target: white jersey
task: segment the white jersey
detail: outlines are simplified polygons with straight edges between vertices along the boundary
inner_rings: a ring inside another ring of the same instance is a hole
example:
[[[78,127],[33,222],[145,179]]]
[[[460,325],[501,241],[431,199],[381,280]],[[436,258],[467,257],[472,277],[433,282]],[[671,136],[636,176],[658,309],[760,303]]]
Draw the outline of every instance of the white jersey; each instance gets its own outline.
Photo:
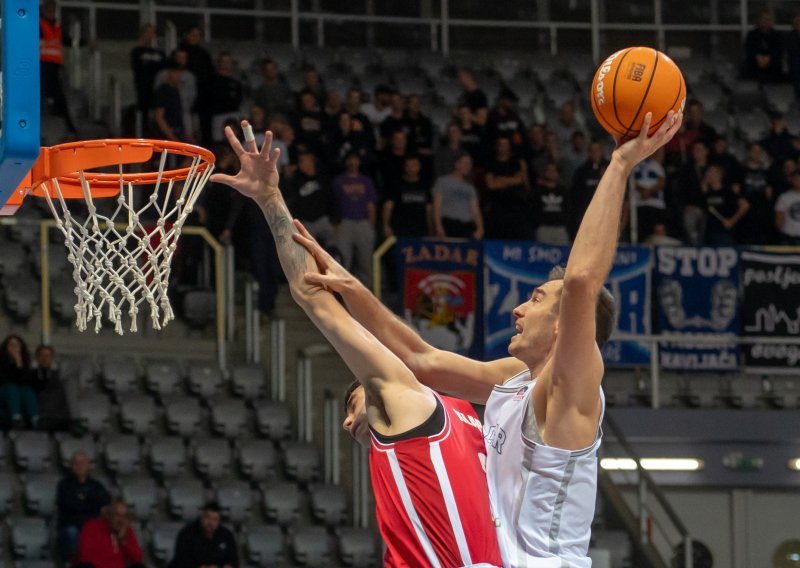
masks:
[[[591,566],[591,559],[587,556],[595,507],[597,487],[597,452],[601,442],[602,432],[599,426],[594,444],[582,450],[570,451],[547,446],[543,441],[537,427],[530,400],[537,381],[531,379],[529,370],[494,388],[486,404],[484,423],[484,435],[487,451],[487,474],[490,498],[505,568],[582,568]],[[601,389],[601,423],[605,404]],[[525,436],[523,432],[533,433],[531,437]],[[529,426],[523,430],[526,420]]]

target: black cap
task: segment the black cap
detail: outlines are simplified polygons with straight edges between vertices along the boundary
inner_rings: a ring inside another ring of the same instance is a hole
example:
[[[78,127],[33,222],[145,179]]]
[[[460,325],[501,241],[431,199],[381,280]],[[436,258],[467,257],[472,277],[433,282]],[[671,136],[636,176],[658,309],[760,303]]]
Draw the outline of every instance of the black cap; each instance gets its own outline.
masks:
[[[500,99],[505,99],[511,101],[509,102],[517,103],[519,100],[518,96],[511,89],[506,86],[503,86],[500,91],[498,97]]]

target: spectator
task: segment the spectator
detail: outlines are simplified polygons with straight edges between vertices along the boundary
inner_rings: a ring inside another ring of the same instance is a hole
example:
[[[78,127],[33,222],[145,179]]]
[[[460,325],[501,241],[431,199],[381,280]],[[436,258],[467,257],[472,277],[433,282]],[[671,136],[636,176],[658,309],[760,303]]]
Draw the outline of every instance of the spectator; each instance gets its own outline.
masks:
[[[180,93],[181,101],[183,112],[183,123],[186,140],[196,140],[195,131],[196,133],[195,120],[198,94],[197,77],[187,68],[188,60],[188,53],[183,49],[179,48],[172,52],[171,58],[182,70],[178,89]],[[163,69],[157,74],[155,82],[156,89],[167,80],[169,59]]]
[[[46,427],[56,430],[64,430],[68,428],[70,423],[69,409],[66,392],[54,360],[55,352],[52,346],[42,344],[36,347],[35,356],[35,367],[33,371],[34,376],[33,380],[39,401],[40,415]]]
[[[397,92],[393,92],[390,99],[390,113],[379,126],[382,148],[386,147],[392,134],[397,130],[401,130],[405,132],[407,136],[410,132],[410,126],[406,114],[406,102],[403,96]]]
[[[681,246],[681,241],[673,237],[669,236],[666,224],[662,221],[657,221],[653,226],[650,234],[644,239],[643,244],[650,246]]]
[[[230,52],[224,51],[219,54],[217,60],[216,73],[212,76],[209,82],[206,99],[205,112],[200,114],[202,135],[203,140],[220,141],[224,135],[223,123],[227,118],[240,119],[240,110],[243,100],[243,86],[241,81],[235,77],[236,63]],[[208,131],[202,130],[208,127]]]
[[[790,82],[793,84],[796,98],[800,98],[800,14],[796,14],[792,20],[792,29],[788,34],[786,40],[786,52]]]
[[[373,128],[377,129],[384,119],[391,114],[390,101],[391,101],[392,89],[384,85],[377,85],[371,102],[362,104],[359,110],[362,114],[366,116]],[[375,131],[375,140],[380,139],[380,133]]]
[[[541,124],[535,123],[528,128],[526,142],[526,159],[528,163],[530,171],[534,174],[538,174],[548,162],[547,158],[546,137],[545,127]]]
[[[179,47],[187,53],[187,69],[193,73],[202,89],[208,86],[208,81],[214,73],[215,69],[212,57],[208,50],[202,45],[203,39],[203,33],[202,28],[198,25],[193,25],[188,28]]]
[[[431,162],[433,155],[433,126],[431,121],[422,111],[422,100],[420,96],[415,94],[408,97],[408,108],[406,116],[406,120],[409,128],[409,141],[411,149],[418,154],[423,162]],[[430,166],[427,171],[430,172]]]
[[[665,154],[662,146],[651,156],[637,165],[633,171],[633,176],[637,202],[636,206],[638,230],[637,241],[642,242],[646,236],[651,234],[656,223],[662,222],[666,215],[665,189],[666,181],[666,175],[663,165]]]
[[[292,91],[281,76],[278,63],[270,58],[265,58],[261,63],[261,83],[253,92],[252,97],[255,103],[264,109],[268,117],[272,117],[277,114],[280,114],[288,117],[294,107],[294,99]]]
[[[735,227],[744,216],[749,208],[749,204],[734,188],[724,183],[723,172],[719,166],[710,164],[707,169],[701,186],[705,202],[706,220],[706,244],[717,246],[730,246],[736,244]]]
[[[434,174],[437,178],[447,174],[452,171],[453,164],[457,156],[463,153],[464,149],[461,144],[461,130],[458,124],[454,122],[450,122],[447,126],[444,138],[436,150],[434,160]]]
[[[250,105],[248,115],[248,121],[252,127],[256,143],[259,148],[263,145],[266,130],[268,129],[267,116],[263,108],[254,103]]]
[[[421,179],[421,161],[419,157],[413,154],[405,157],[403,175],[397,182],[390,185],[387,189],[387,195],[382,210],[382,218],[383,232],[386,237],[392,236],[421,237],[432,234],[431,225],[431,205],[432,199],[430,185]]]
[[[361,111],[362,105],[362,94],[360,90],[356,88],[350,88],[347,93],[345,102],[344,109],[350,116],[352,121],[352,128],[362,131],[366,134],[369,141],[368,146],[371,152],[377,150],[376,145],[375,134],[373,125],[368,117]]]
[[[311,90],[303,89],[299,95],[299,104],[297,112],[294,118],[294,128],[296,136],[296,143],[305,151],[317,154],[321,152],[324,138],[323,133],[324,120],[323,113],[319,110],[318,101]]]
[[[217,503],[211,502],[204,506],[198,519],[186,525],[179,533],[176,540],[173,559],[169,566],[171,568],[238,568],[239,562],[237,545],[233,533],[221,525],[220,507]]]
[[[95,518],[110,501],[110,495],[104,486],[90,475],[90,460],[88,454],[82,450],[78,450],[71,456],[70,467],[70,473],[60,480],[57,486],[57,499],[56,497],[59,544],[62,559],[67,560],[72,558],[76,550],[79,534],[83,526],[91,519]]]
[[[30,354],[25,342],[19,335],[9,334],[0,345],[0,397],[4,402],[5,409],[15,428],[19,428],[24,425],[23,418],[27,418],[33,428],[38,428],[40,418],[39,403],[34,389],[35,385],[34,378],[31,368]]]
[[[527,168],[523,160],[513,154],[511,140],[505,136],[496,140],[495,159],[488,165],[485,179],[487,191],[485,212],[486,232],[487,238],[508,240],[529,238],[532,234],[530,216],[526,206],[529,183]]]
[[[774,195],[778,197],[784,192],[792,189],[792,177],[794,172],[798,170],[797,162],[793,160],[786,160],[781,163],[774,162],[770,170],[769,182],[773,189]]]
[[[326,245],[331,245],[335,240],[335,227],[338,223],[339,217],[334,195],[329,184],[318,172],[316,156],[308,152],[301,152],[298,157],[298,169],[288,182],[284,195],[287,205],[293,216],[300,220],[314,237]]]
[[[282,177],[290,177],[296,169],[297,157],[297,149],[294,143],[295,137],[293,128],[285,118],[278,117],[269,121],[269,130],[273,132],[273,147],[280,149],[281,154],[278,161],[278,166],[279,172]]]
[[[687,155],[695,141],[702,141],[709,149],[716,138],[716,133],[713,128],[704,121],[704,111],[702,103],[697,100],[690,100],[686,103],[683,123],[679,131],[665,146],[667,164],[671,167],[676,167],[687,162]]]
[[[526,132],[525,126],[516,109],[516,105],[519,99],[515,93],[505,86],[499,93],[497,104],[489,113],[487,118],[485,135],[487,144],[492,145],[499,137],[505,137],[510,140],[513,154],[518,157],[523,157]]]
[[[774,19],[772,10],[765,8],[760,11],[756,28],[748,32],[745,42],[745,69],[746,77],[763,83],[778,82],[782,80],[783,52],[783,43],[779,34],[774,28]]]
[[[89,520],[84,524],[80,532],[77,551],[72,565],[77,568],[123,568],[144,567],[143,554],[135,534],[130,525],[129,513],[127,504],[121,500],[115,499],[101,511],[100,517]]]
[[[378,165],[380,177],[380,185],[381,189],[385,189],[400,179],[403,173],[405,158],[408,153],[408,145],[406,133],[402,129],[394,132],[391,136],[388,148],[381,152]]]
[[[730,152],[728,140],[723,136],[718,135],[715,139],[713,145],[713,152],[710,158],[710,163],[718,164],[722,167],[724,172],[726,183],[735,184],[740,183],[742,175],[741,166],[738,159]]]
[[[577,130],[572,135],[569,145],[564,153],[562,174],[564,180],[571,180],[577,170],[585,161],[588,149],[586,136],[583,131]]]
[[[484,231],[483,222],[478,201],[477,191],[469,180],[472,172],[472,160],[468,153],[462,153],[455,159],[452,172],[437,179],[433,188],[433,217],[436,236],[442,238],[446,237],[483,239]]]
[[[763,148],[772,159],[781,163],[785,160],[790,159],[797,160],[798,156],[798,151],[795,145],[795,137],[788,132],[784,116],[779,112],[772,112],[770,115],[771,129],[769,133],[760,143]]]
[[[326,132],[332,132],[337,126],[339,116],[344,110],[344,106],[341,100],[341,96],[337,90],[331,89],[326,93],[323,111]]]
[[[155,47],[156,28],[151,22],[141,26],[139,37],[139,44],[131,50],[130,56],[133,73],[137,99],[137,107],[142,113],[146,122],[152,103],[156,76],[166,63],[166,55],[164,51]]]
[[[483,130],[481,126],[474,121],[474,115],[468,105],[461,103],[458,107],[456,113],[456,119],[461,132],[461,145],[463,149],[469,153],[474,163],[479,165],[483,165]]]
[[[778,197],[775,206],[775,225],[780,232],[782,237],[782,244],[792,246],[800,246],[800,169],[796,169],[792,174],[791,179],[791,189],[785,192]]]
[[[326,91],[322,80],[317,70],[312,66],[308,66],[303,69],[303,90],[306,90],[312,93],[317,100],[317,105],[322,107],[324,103]]]
[[[748,202],[750,206],[746,214],[737,227],[737,235],[740,242],[750,244],[773,244],[777,237],[772,229],[774,216],[775,193],[773,188],[770,184],[770,177],[767,167],[767,160],[761,145],[754,143],[748,147],[747,158],[744,165],[741,187],[741,194]]]
[[[459,98],[459,106],[464,105],[469,109],[471,121],[481,128],[486,122],[488,115],[488,100],[486,95],[478,86],[471,69],[462,66],[457,73],[457,79],[463,90]]]
[[[337,128],[331,133],[331,141],[328,147],[330,154],[330,162],[338,165],[344,163],[344,159],[349,153],[354,152],[360,157],[363,163],[362,171],[370,171],[374,165],[371,153],[372,148],[371,143],[372,139],[371,134],[363,129],[363,124],[346,112],[340,112],[337,121]]]
[[[589,146],[588,157],[587,161],[575,172],[570,193],[567,202],[567,210],[566,226],[569,234],[570,240],[574,240],[579,226],[608,163],[604,156],[603,146],[597,141],[592,141]]]
[[[209,182],[203,191],[195,208],[201,219],[201,224],[205,226],[211,235],[216,237],[222,244],[231,244],[233,240],[233,234],[236,224],[235,216],[239,212],[234,207],[234,202],[237,201],[236,194],[232,192],[228,186],[219,183]],[[215,171],[222,174],[235,175],[239,168],[238,158],[229,145],[220,145],[215,152],[216,158]]]
[[[54,0],[47,0],[42,6],[39,24],[40,52],[39,51],[40,67],[41,97],[43,106],[48,106],[54,115],[62,117],[69,131],[74,134],[76,129],[70,115],[63,86],[62,71],[64,59],[63,50],[64,39],[62,35],[61,23],[56,20],[57,5]]]
[[[565,148],[569,146],[574,132],[579,131],[586,133],[584,127],[578,120],[574,101],[568,99],[560,106],[558,119],[552,124],[551,129],[555,134],[561,148]]]
[[[341,224],[338,230],[337,244],[343,259],[343,265],[366,285],[370,287],[372,278],[372,253],[374,249],[377,195],[373,180],[360,172],[360,158],[357,153],[352,152],[345,157],[345,172],[334,178],[333,187],[338,203],[338,208],[341,214]],[[355,259],[356,270],[352,268]]]
[[[535,241],[550,244],[568,244],[570,240],[566,227],[566,189],[560,179],[560,175],[556,164],[551,162],[543,167],[534,185],[532,193],[536,220],[538,224],[535,235]],[[527,223],[533,227],[533,218]]]
[[[551,131],[545,131],[545,150],[544,154],[539,156],[535,166],[539,171],[546,166],[546,164],[551,162],[556,164],[559,171],[559,175],[562,180],[569,180],[573,179],[577,168],[570,178],[568,175],[571,170],[570,164],[564,156],[562,147],[556,134]],[[585,155],[580,164],[583,165],[585,162]]]
[[[691,246],[702,246],[706,230],[706,223],[705,210],[706,204],[702,188],[703,182],[709,163],[709,149],[705,142],[698,140],[691,147],[692,160],[679,170],[674,188],[674,193],[671,202],[681,221],[680,228]],[[732,184],[727,182],[728,187]]]
[[[189,141],[184,122],[184,111],[181,96],[179,89],[183,70],[176,61],[172,60],[166,64],[166,80],[156,89],[154,100],[154,117],[159,137],[174,141]]]

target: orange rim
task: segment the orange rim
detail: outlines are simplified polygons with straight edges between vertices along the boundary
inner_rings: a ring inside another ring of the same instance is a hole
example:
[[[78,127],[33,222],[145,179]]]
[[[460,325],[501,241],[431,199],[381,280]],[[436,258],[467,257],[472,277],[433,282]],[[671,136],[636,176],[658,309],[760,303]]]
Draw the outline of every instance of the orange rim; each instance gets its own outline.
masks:
[[[81,171],[88,184],[93,197],[113,197],[119,193],[121,185],[129,183],[136,185],[153,185],[158,181],[184,180],[194,171],[196,175],[202,175],[215,161],[215,155],[207,149],[195,145],[173,141],[142,139],[103,139],[97,140],[72,142],[42,149],[39,157],[20,187],[30,190],[32,194],[44,198],[45,187],[51,197],[57,197],[54,186],[45,182],[57,179],[61,195],[66,199],[84,198],[80,177]],[[127,164],[147,163],[154,155],[166,151],[170,154],[194,158],[199,157],[200,161],[196,168],[186,167],[158,172],[98,173],[89,170]]]

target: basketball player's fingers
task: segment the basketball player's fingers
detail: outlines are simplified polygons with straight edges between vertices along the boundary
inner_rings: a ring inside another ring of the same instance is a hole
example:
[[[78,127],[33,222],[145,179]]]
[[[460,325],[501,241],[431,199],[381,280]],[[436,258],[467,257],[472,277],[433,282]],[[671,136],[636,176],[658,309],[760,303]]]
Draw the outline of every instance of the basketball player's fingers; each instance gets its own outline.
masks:
[[[647,139],[650,126],[652,119],[652,112],[647,112],[643,120],[639,134],[639,138],[643,140]]]
[[[219,183],[227,185],[235,188],[235,177],[228,175],[219,173],[215,173],[210,176],[209,180],[213,183]]]
[[[247,120],[241,120],[241,126],[243,131],[245,143],[249,152],[258,153],[258,147],[256,143],[252,125],[251,126]]]
[[[273,163],[277,164],[278,160],[280,156],[280,148],[274,148],[271,153],[269,159]]]
[[[318,244],[316,240],[310,233],[307,229],[299,219],[294,219],[293,221],[296,228],[300,233],[303,236],[311,242],[315,244]]]
[[[273,133],[269,130],[265,132],[265,137],[264,142],[261,149],[261,155],[267,158],[270,154],[273,140]]]
[[[305,281],[310,284],[320,286],[326,289],[330,288],[333,289],[330,285],[331,278],[327,275],[321,273],[307,272],[304,276]]]
[[[307,250],[312,256],[321,270],[327,270],[328,266],[328,254],[319,246],[317,242],[302,235],[295,233],[293,235],[293,239]]]
[[[225,126],[225,134],[228,141],[232,149],[237,156],[240,157],[246,153],[241,143],[235,134],[230,126]]]

